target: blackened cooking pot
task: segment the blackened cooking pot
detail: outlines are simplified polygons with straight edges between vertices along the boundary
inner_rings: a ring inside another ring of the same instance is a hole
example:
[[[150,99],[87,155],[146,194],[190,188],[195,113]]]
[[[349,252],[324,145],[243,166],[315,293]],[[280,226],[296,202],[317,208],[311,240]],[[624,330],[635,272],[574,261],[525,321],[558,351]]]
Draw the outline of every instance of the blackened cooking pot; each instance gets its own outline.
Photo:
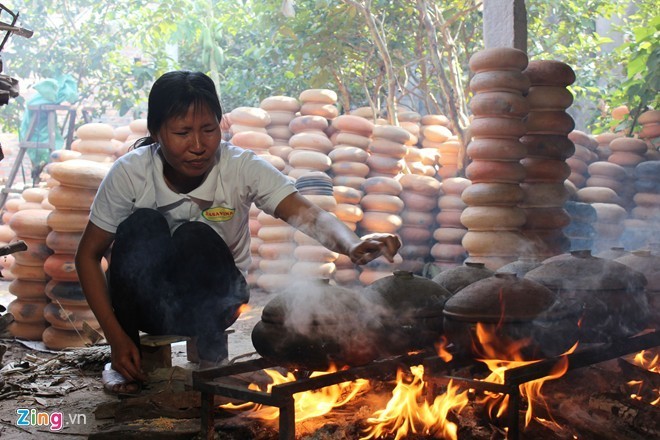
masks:
[[[541,284],[555,292],[561,300],[577,301],[584,306],[584,316],[581,326],[581,340],[587,342],[609,342],[615,339],[629,337],[646,328],[649,314],[647,298],[644,291],[647,281],[643,274],[632,269],[621,263],[592,256],[589,250],[573,251],[568,255],[551,261],[547,260],[540,266],[528,272],[524,277]]]
[[[444,331],[449,341],[455,345],[458,355],[507,360],[529,360],[545,358],[562,354],[577,341],[579,333],[578,323],[582,312],[579,304],[567,302],[562,303],[554,292],[538,283],[523,278],[519,278],[513,273],[497,273],[490,277],[477,281],[462,289],[446,302],[444,309]],[[477,333],[478,325],[485,331],[480,337]]]

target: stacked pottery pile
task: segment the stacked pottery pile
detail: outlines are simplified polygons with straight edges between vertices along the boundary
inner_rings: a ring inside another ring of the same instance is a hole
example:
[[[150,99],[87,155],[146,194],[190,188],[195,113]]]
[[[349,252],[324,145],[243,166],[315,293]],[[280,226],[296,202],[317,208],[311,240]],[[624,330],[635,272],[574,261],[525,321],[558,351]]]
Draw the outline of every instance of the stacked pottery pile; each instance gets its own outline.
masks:
[[[637,121],[641,126],[641,129],[637,135],[648,143],[649,147],[647,154],[648,160],[660,160],[658,148],[658,138],[660,138],[660,110],[649,110],[642,113],[639,117]]]
[[[413,174],[423,175],[431,177],[435,177],[437,173],[436,167],[438,162],[439,154],[437,150],[431,149],[419,148],[416,146],[407,146],[407,152],[404,158],[408,171]]]
[[[328,279],[333,278],[336,268],[334,262],[337,258],[338,254],[324,247],[321,243],[297,230],[293,237],[297,245],[294,251],[295,263],[292,267],[290,272],[296,280],[305,279]],[[331,178],[322,172],[314,172],[301,177],[296,182],[296,187],[300,194],[324,210],[331,213],[335,211],[337,203],[333,194],[333,187]]]
[[[583,132],[578,130],[573,130],[568,134],[568,138],[573,142],[575,147],[573,155],[567,158],[566,161],[570,168],[571,172],[568,178],[578,188],[584,187],[589,176],[588,169],[588,165],[593,162],[599,160],[598,145],[598,141],[594,138]]]
[[[635,206],[631,211],[629,218],[624,221],[625,229],[621,242],[631,249],[638,249],[657,241],[658,234],[660,234],[660,160],[642,162],[636,166],[634,172],[636,193],[633,199]]]
[[[50,189],[49,200],[55,207],[48,217],[48,224],[51,229],[45,242],[54,253],[47,258],[43,267],[50,280],[46,286],[46,294],[51,301],[44,310],[44,317],[52,325],[43,333],[43,340],[46,346],[52,349],[62,349],[68,347],[81,347],[90,342],[82,336],[83,322],[96,330],[100,327],[87,303],[80,285],[74,262],[76,250],[86,224],[92,202],[99,185],[109,169],[109,165],[80,159],[49,164],[49,173],[60,184]],[[107,263],[104,258],[103,265],[107,268]]]
[[[8,224],[15,234],[17,240],[22,240],[26,242],[28,250],[13,254],[14,260],[9,269],[14,278],[8,287],[9,292],[17,298],[8,305],[8,310],[14,317],[14,322],[8,327],[11,334],[17,338],[31,340],[41,340],[44,331],[48,325],[43,313],[48,301],[45,291],[48,277],[44,271],[44,263],[52,252],[46,245],[46,238],[50,230],[47,221],[50,211],[43,209],[28,209],[15,211]]]
[[[634,170],[637,165],[647,160],[645,156],[648,148],[645,142],[641,139],[626,137],[621,137],[611,141],[610,144],[611,155],[607,158],[608,162],[619,165],[625,169],[626,173],[626,177],[621,183],[621,188],[618,194],[620,196],[622,205],[628,210],[632,209],[633,205],[633,197],[635,193],[634,182]]]
[[[392,177],[368,177],[363,184],[364,195],[361,201],[361,207],[364,213],[362,219],[358,225],[359,232],[363,234],[380,233],[389,233],[396,234],[402,226],[403,222],[401,215],[404,207],[404,203],[399,196],[403,190],[401,183]],[[396,266],[391,264],[381,257],[363,268],[359,278],[362,283],[367,285],[379,278],[390,275]]]
[[[571,219],[570,223],[562,230],[570,241],[570,251],[592,249],[594,245],[594,240],[597,234],[594,225],[597,220],[597,214],[595,209],[588,203],[577,202],[570,200],[565,203],[564,207],[569,215]]]
[[[289,140],[289,145],[292,149],[288,156],[288,161],[291,168],[287,174],[293,178],[296,179],[310,172],[325,172],[330,169],[332,162],[328,155],[333,150],[333,144],[325,132],[328,128],[329,124],[325,117],[316,115],[305,115],[298,116],[291,121],[289,125],[290,130],[294,133]]]
[[[409,132],[414,139],[408,144],[415,146],[420,142],[421,130],[421,120],[422,116],[418,113],[414,111],[404,109],[403,111],[399,110],[398,115],[399,126]]]
[[[399,182],[402,186],[401,199],[405,200],[405,207],[406,219],[417,218],[423,218],[425,214],[430,214],[437,208],[441,184],[436,178],[417,174],[405,174],[400,177]],[[431,252],[433,228],[408,223],[404,221],[399,232],[402,242],[402,246],[399,252],[403,259],[401,268],[408,271],[418,273],[422,270]],[[401,214],[403,221],[405,215]]]
[[[573,103],[573,96],[566,87],[575,82],[575,74],[571,67],[564,63],[550,60],[531,61],[523,73],[530,79],[530,88],[527,97],[530,107],[527,123],[526,145],[533,144],[537,147],[543,143],[556,145],[556,149],[543,151],[539,148],[530,148],[534,154],[527,153],[527,157],[521,160],[526,173],[523,185],[525,199],[521,205],[525,211],[526,221],[523,227],[523,233],[534,246],[533,255],[547,257],[565,252],[570,248],[570,241],[561,230],[570,223],[570,217],[563,207],[568,196],[563,182],[571,175],[571,168],[566,162],[566,158],[573,151],[568,135],[574,128],[575,124],[571,116],[564,111]]]
[[[624,136],[620,133],[609,132],[606,132],[595,135],[594,138],[598,144],[596,149],[596,153],[600,161],[606,161],[611,153],[610,145],[611,141],[619,137]]]
[[[237,107],[229,113],[229,120],[231,121],[230,130],[232,133],[231,142],[235,145],[245,149],[252,150],[259,156],[281,171],[285,169],[286,163],[281,157],[271,155],[269,149],[273,146],[274,140],[268,133],[266,129],[271,120],[267,111],[260,108],[250,107]]]
[[[470,58],[469,67],[475,74],[469,85],[474,93],[469,106],[475,116],[470,127],[472,138],[466,154],[473,160],[466,168],[466,176],[474,184],[485,184],[488,192],[494,184],[499,189],[502,184],[507,188],[518,188],[525,176],[525,169],[519,160],[525,156],[525,149],[518,139],[526,133],[525,118],[529,107],[523,94],[528,90],[529,80],[521,73],[528,65],[527,55],[520,50],[509,48],[492,48],[477,52]],[[461,216],[461,220],[468,230],[461,242],[469,254],[469,261],[483,262],[491,271],[515,260],[526,242],[519,229],[525,222],[524,212],[516,206],[497,201],[499,197],[510,198],[510,194],[502,194],[496,190],[490,203],[475,205],[472,200],[464,200],[468,206]]]
[[[422,126],[421,130],[422,136],[421,142],[423,161],[425,165],[434,167],[439,164],[440,166],[436,173],[442,178],[455,177],[458,172],[458,168],[460,144],[455,136],[451,132],[449,119],[443,115],[424,115],[421,121]],[[438,142],[442,137],[445,140]],[[429,132],[429,137],[424,133]]]
[[[387,177],[394,177],[403,171],[406,165],[403,159],[407,153],[407,146],[413,145],[416,140],[408,131],[400,127],[389,125],[377,125],[373,127],[372,135],[372,139],[368,147],[370,155],[367,161],[370,171],[368,177],[375,177],[380,176]]]
[[[444,179],[441,186],[441,194],[438,200],[439,211],[436,217],[438,228],[433,231],[433,238],[436,243],[432,246],[431,253],[435,266],[440,269],[460,265],[465,259],[467,255],[466,251],[462,244],[462,240],[467,232],[467,228],[460,221],[464,209],[470,204],[477,206],[483,206],[482,202],[469,194],[468,190],[472,187],[470,180],[459,177],[450,177]],[[493,184],[477,184],[477,190],[481,187],[486,187]],[[515,188],[520,189],[516,184]],[[467,196],[464,200],[463,195]]]
[[[116,156],[119,157],[125,154],[132,148],[136,141],[149,135],[147,127],[147,119],[142,118],[131,121],[128,126],[130,132],[124,139],[122,144],[116,151]],[[115,132],[115,137],[117,134]],[[122,137],[124,135],[119,135]],[[122,130],[118,130],[121,132]]]
[[[269,292],[278,291],[285,287],[291,280],[290,271],[295,261],[293,254],[296,246],[293,242],[293,237],[295,229],[284,221],[276,218],[260,210],[257,217],[260,226],[257,235],[258,254],[260,258],[255,259],[258,265],[259,271],[256,282],[259,287]]]
[[[369,146],[374,124],[368,120],[354,115],[340,115],[331,122],[334,132],[330,138],[333,145],[332,151],[328,154],[332,162],[331,171],[333,178],[333,185],[338,188],[350,188],[359,190],[369,172],[369,168],[366,163],[369,156],[367,150]]]
[[[300,104],[296,98],[285,96],[270,96],[261,101],[259,107],[267,112],[270,117],[270,122],[266,127],[267,132],[273,140],[273,145],[269,148],[269,152],[273,155],[279,157],[286,162],[291,149],[288,142],[293,134],[289,128],[289,124],[295,117],[300,108]],[[289,171],[285,168],[285,173]]]
[[[71,144],[71,149],[81,153],[80,159],[98,162],[115,162],[117,147],[114,140],[114,130],[111,125],[103,123],[88,123],[79,127],[76,131],[77,139]]]
[[[300,115],[313,115],[320,116],[328,120],[332,120],[340,114],[336,105],[338,98],[336,92],[326,89],[306,89],[299,96],[299,100],[301,104],[300,111]]]
[[[20,204],[24,203],[25,201],[20,195],[16,194],[10,194],[7,199],[3,208],[2,217],[2,224],[8,224],[13,214],[17,212]]]

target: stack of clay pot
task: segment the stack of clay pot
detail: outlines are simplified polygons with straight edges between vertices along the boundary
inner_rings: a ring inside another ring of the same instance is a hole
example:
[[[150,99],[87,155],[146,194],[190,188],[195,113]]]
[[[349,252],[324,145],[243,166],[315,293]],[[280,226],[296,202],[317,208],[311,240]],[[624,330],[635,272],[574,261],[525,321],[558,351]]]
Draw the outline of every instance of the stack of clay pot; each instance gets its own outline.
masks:
[[[588,203],[578,202],[570,200],[565,203],[564,207],[569,215],[571,219],[570,223],[562,230],[570,241],[570,251],[593,249],[596,232],[594,225],[597,220],[597,214],[595,209]]]
[[[372,132],[372,139],[368,148],[370,155],[367,161],[370,171],[368,177],[395,177],[405,169],[406,165],[404,159],[407,153],[407,148],[415,143],[416,139],[406,130],[400,127],[389,125],[375,125]]]
[[[660,137],[660,110],[649,110],[642,113],[637,120],[641,127],[638,136],[643,139],[648,143],[649,147],[648,151],[646,155],[648,160],[660,160],[660,153],[658,144],[658,140]]]
[[[574,143],[574,153],[569,157],[565,159],[570,168],[570,174],[567,179],[574,184],[577,188],[581,188],[587,185],[586,181],[589,177],[588,169],[589,164],[599,160],[598,151],[598,141],[593,137],[579,130],[573,130],[568,134],[568,138]]]
[[[331,171],[333,184],[333,194],[337,202],[334,214],[354,232],[357,228],[357,223],[362,219],[363,213],[360,204],[363,194],[361,189],[366,177],[369,172],[369,168],[366,164],[369,154],[366,150],[374,125],[368,120],[352,115],[340,115],[332,121],[332,125],[336,132],[331,136],[334,146],[329,156],[332,161]]]
[[[273,146],[274,140],[268,133],[266,128],[270,123],[271,119],[267,111],[260,108],[252,107],[239,107],[234,109],[229,113],[230,129],[232,133],[231,141],[233,144],[242,148],[254,151],[257,155],[271,163],[276,168],[281,171],[285,169],[286,163],[282,158],[272,155],[269,150]]]
[[[462,244],[462,240],[468,230],[461,221],[463,210],[470,204],[474,206],[486,206],[482,204],[489,201],[479,199],[481,189],[485,189],[494,184],[482,183],[472,186],[470,180],[460,177],[449,177],[442,180],[441,193],[437,204],[439,211],[436,216],[438,227],[433,232],[433,238],[436,242],[431,249],[431,253],[435,266],[442,270],[462,264],[468,254]],[[515,189],[520,193],[520,188],[516,184]],[[405,222],[407,216],[403,216]]]
[[[326,172],[330,170],[332,162],[328,155],[334,147],[332,142],[326,133],[329,123],[325,117],[316,115],[305,115],[296,117],[289,123],[289,128],[293,134],[289,140],[289,145],[292,149],[288,156],[288,161],[290,168],[288,174],[292,178],[296,179],[310,172]]]
[[[389,233],[396,234],[402,226],[403,222],[401,215],[404,208],[404,201],[399,197],[403,190],[401,183],[392,177],[368,177],[363,184],[364,195],[361,201],[361,207],[364,213],[362,219],[358,225],[358,232],[362,235],[367,235],[373,233]],[[363,284],[367,285],[379,278],[390,275],[395,267],[383,258],[379,258],[363,269],[359,279]]]
[[[114,140],[114,129],[111,125],[103,123],[87,123],[77,128],[76,133],[77,139],[71,144],[71,149],[82,153],[78,158],[98,162],[115,162],[117,146]]]
[[[413,174],[404,174],[398,179],[403,188],[400,196],[404,201],[404,208],[405,216],[401,213],[402,220],[407,219],[421,218],[428,214],[432,214],[438,206],[441,184],[435,177]],[[422,270],[431,253],[433,228],[421,226],[404,222],[399,232],[402,242],[402,246],[399,252],[403,259],[402,269],[418,273]]]
[[[424,119],[422,129],[423,136],[422,147],[427,151],[437,151],[439,169],[436,171],[441,178],[456,177],[458,170],[459,152],[461,147],[460,143],[447,126],[449,124],[443,124],[446,118],[441,115],[433,115],[436,117],[431,117]]]
[[[336,92],[326,89],[306,89],[299,96],[299,100],[301,104],[300,111],[300,115],[313,115],[320,116],[328,120],[332,120],[340,114],[336,105],[338,98]]]
[[[570,223],[570,217],[563,207],[568,197],[564,183],[571,173],[571,168],[566,162],[567,158],[573,152],[572,143],[568,136],[574,128],[575,124],[571,116],[565,110],[573,103],[573,96],[566,87],[575,82],[575,74],[572,68],[565,63],[549,60],[531,61],[523,73],[530,79],[530,87],[527,98],[530,105],[524,146],[534,145],[528,149],[527,156],[521,162],[525,168],[525,178],[522,186],[525,193],[525,200],[520,205],[525,211],[526,221],[523,227],[523,233],[534,246],[532,253],[541,259],[566,252],[570,247],[570,241],[561,230]],[[555,149],[544,149],[538,147],[552,143]]]
[[[18,194],[9,194],[2,211],[2,224],[9,224],[9,222],[14,213],[18,211],[20,205],[26,201]]]
[[[257,275],[256,285],[269,292],[279,291],[287,286],[291,281],[290,271],[296,261],[293,254],[296,246],[293,240],[295,229],[282,220],[274,217],[260,210],[256,218],[260,225],[257,235],[258,240],[253,244],[258,247],[258,258],[254,259],[258,264],[259,271]]]
[[[115,139],[120,140],[123,138],[122,144],[116,151],[116,156],[119,157],[127,153],[132,148],[136,141],[149,135],[147,127],[147,119],[141,118],[130,122],[128,126],[129,134],[125,134],[126,130],[125,127],[118,127],[114,133]]]
[[[629,211],[634,206],[633,197],[635,193],[634,182],[634,170],[637,165],[647,160],[646,155],[648,148],[646,142],[640,139],[628,137],[620,137],[611,141],[609,147],[612,152],[607,160],[612,163],[619,165],[625,169],[626,173],[625,179],[621,180],[621,187],[618,193],[621,199],[621,205]]]
[[[260,108],[264,109],[270,117],[270,122],[266,127],[267,132],[273,140],[273,145],[269,148],[269,152],[273,155],[281,158],[286,162],[291,149],[289,145],[289,140],[293,134],[289,128],[290,122],[296,117],[296,113],[300,110],[300,104],[296,98],[292,97],[279,95],[268,97],[262,100],[260,104]],[[288,169],[285,168],[284,172],[287,173]]]
[[[297,245],[294,251],[295,263],[289,272],[295,280],[306,279],[332,279],[336,270],[334,262],[338,257],[337,253],[326,248],[314,239],[297,230],[293,237]],[[296,187],[301,195],[329,213],[333,213],[337,205],[333,192],[332,180],[328,175],[321,172],[313,172],[300,177],[296,182]]]
[[[44,263],[43,268],[50,280],[46,286],[46,294],[52,302],[44,309],[44,317],[51,325],[43,334],[44,345],[52,349],[59,349],[84,346],[90,341],[83,336],[83,322],[97,331],[100,327],[86,301],[80,285],[74,262],[76,249],[88,220],[90,208],[99,185],[107,173],[110,164],[100,163],[82,159],[74,159],[50,164],[47,170],[59,184],[50,188],[48,199],[55,208],[50,214],[47,221],[51,230],[46,239],[46,243],[54,253],[48,257]],[[106,269],[107,263],[103,258],[102,264]]]
[[[657,242],[660,231],[660,160],[642,162],[636,166],[634,172],[636,193],[633,199],[635,206],[631,211],[628,219],[624,221],[625,229],[622,239],[622,244],[631,249],[639,249],[648,246],[653,242]]]
[[[414,139],[408,144],[415,146],[419,144],[421,135],[421,122],[422,116],[418,112],[403,108],[404,109],[399,108],[398,117],[399,126],[409,132]]]
[[[520,184],[525,176],[525,169],[520,161],[525,155],[525,148],[518,139],[527,132],[523,118],[527,116],[529,106],[524,96],[529,86],[529,80],[522,72],[528,65],[527,55],[520,50],[509,48],[492,48],[477,52],[470,58],[469,67],[475,74],[470,83],[470,87],[474,94],[469,105],[474,115],[470,128],[472,138],[466,152],[472,161],[466,168],[466,178],[483,188],[485,196],[464,200],[468,206],[463,212],[460,220],[468,230],[461,242],[469,254],[468,262],[483,262],[487,268],[494,270],[517,259],[526,242],[521,233],[521,228],[525,222],[524,211],[511,202],[512,195],[520,194]]]
[[[612,141],[618,137],[622,137],[623,133],[605,132],[595,135],[594,138],[598,144],[596,149],[596,153],[598,157],[598,160],[607,161],[611,152],[609,145]]]
[[[51,211],[43,209],[16,210],[9,221],[9,225],[15,234],[15,240],[24,240],[29,248],[25,251],[17,252],[13,254],[14,261],[9,269],[14,278],[8,287],[9,292],[18,298],[8,305],[8,310],[14,317],[14,322],[9,326],[9,330],[16,338],[31,340],[40,340],[49,323],[44,318],[44,310],[48,303],[48,298],[45,293],[48,277],[44,270],[44,263],[52,252],[46,245],[46,238],[50,230],[47,219]]]
[[[370,120],[352,114],[339,116],[332,121],[333,132],[330,137],[333,147],[329,155],[332,162],[331,171],[334,187],[349,187],[360,191],[364,181],[369,172],[369,167],[366,163],[369,156],[367,150],[369,146],[374,125]]]

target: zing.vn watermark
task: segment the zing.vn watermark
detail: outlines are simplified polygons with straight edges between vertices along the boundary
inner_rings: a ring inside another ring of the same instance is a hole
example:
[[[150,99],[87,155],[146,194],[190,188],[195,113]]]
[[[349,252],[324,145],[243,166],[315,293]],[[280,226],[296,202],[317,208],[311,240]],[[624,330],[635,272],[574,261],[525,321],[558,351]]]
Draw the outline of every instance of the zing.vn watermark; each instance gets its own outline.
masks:
[[[62,412],[54,412],[50,413],[44,412],[38,412],[34,409],[19,408],[17,410],[18,418],[16,422],[16,426],[46,426],[52,431],[58,431],[62,429],[64,425],[75,424],[87,424],[86,414],[67,414],[69,420],[65,420]]]

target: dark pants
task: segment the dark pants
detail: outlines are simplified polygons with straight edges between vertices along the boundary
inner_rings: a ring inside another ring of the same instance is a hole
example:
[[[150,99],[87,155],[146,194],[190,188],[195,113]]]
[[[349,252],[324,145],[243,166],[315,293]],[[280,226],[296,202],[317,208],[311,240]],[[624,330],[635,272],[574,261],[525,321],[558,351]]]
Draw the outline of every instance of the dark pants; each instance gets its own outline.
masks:
[[[111,254],[108,275],[109,289],[113,307],[120,325],[139,347],[139,330],[156,335],[175,335],[197,336],[197,346],[201,360],[217,361],[228,357],[224,330],[236,320],[239,314],[239,307],[249,300],[249,289],[243,276],[236,266],[230,250],[222,238],[209,226],[201,222],[190,222],[180,225],[171,236],[166,219],[157,210],[139,209],[118,226]]]

